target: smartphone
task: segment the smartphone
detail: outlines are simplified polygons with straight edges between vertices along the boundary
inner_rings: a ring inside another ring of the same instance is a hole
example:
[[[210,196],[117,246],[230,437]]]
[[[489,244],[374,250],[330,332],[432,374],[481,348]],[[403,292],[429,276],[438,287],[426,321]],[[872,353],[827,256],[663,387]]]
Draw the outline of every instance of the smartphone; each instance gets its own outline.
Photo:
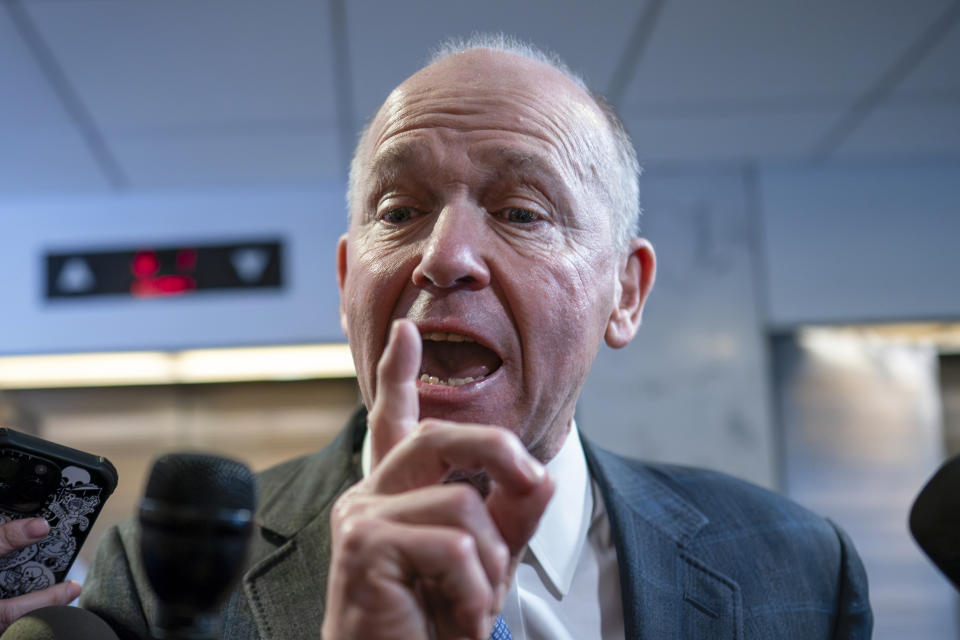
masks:
[[[0,598],[9,598],[49,587],[64,579],[104,504],[117,485],[117,471],[107,459],[6,428],[0,428],[0,524],[21,518],[43,517],[50,523],[50,531],[46,538],[32,545],[0,557]]]

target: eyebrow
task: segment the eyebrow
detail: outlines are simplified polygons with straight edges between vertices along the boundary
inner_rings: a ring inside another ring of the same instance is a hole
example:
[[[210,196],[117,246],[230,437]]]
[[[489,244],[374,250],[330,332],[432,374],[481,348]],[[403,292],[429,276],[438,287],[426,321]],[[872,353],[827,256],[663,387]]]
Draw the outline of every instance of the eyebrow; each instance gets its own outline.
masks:
[[[508,175],[514,177],[519,177],[534,174],[544,177],[552,177],[557,176],[557,172],[546,159],[537,154],[528,153],[509,147],[497,147],[482,153],[483,157],[495,159],[496,175],[501,176]]]
[[[537,188],[553,193],[554,197],[566,195],[568,187],[560,172],[547,158],[537,153],[532,153],[509,146],[494,146],[471,152],[473,156],[481,159],[492,168],[489,181],[493,183],[509,180],[521,183],[530,183]],[[376,197],[398,181],[413,168],[428,169],[437,163],[428,146],[414,142],[398,142],[379,150],[370,166],[369,173],[373,178],[373,190],[369,195]]]
[[[422,164],[428,155],[419,146],[405,143],[401,143],[389,146],[379,151],[369,167],[369,175],[373,177],[373,189],[369,195],[376,196],[381,193],[391,184],[399,181],[401,175],[412,165]]]
[[[494,168],[493,176],[495,181],[511,180],[517,183],[527,184],[535,188],[556,205],[568,199],[570,186],[565,179],[561,170],[544,155],[537,153],[531,153],[511,147],[496,147],[484,151],[482,157],[494,160],[491,164]]]

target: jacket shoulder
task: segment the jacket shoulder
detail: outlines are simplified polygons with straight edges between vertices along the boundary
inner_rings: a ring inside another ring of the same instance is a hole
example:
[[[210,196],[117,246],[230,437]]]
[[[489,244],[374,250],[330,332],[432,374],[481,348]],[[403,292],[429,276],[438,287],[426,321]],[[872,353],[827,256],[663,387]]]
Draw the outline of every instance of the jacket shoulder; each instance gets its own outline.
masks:
[[[719,471],[681,465],[645,462],[620,456],[600,449],[594,449],[594,455],[609,474],[641,477],[662,487],[665,494],[673,496],[695,509],[705,517],[706,523],[697,538],[723,535],[727,537],[737,536],[737,532],[768,531],[775,534],[779,532],[790,537],[795,533],[836,538],[833,527],[826,519],[780,494],[747,481]]]
[[[742,599],[745,637],[795,637],[787,631],[805,625],[809,637],[868,638],[872,624],[865,569],[849,537],[836,524],[780,494],[721,472],[677,465],[639,462],[596,449],[591,453],[604,481],[614,488],[607,496],[629,495],[616,487],[643,486],[645,491],[625,500],[641,518],[659,506],[644,503],[645,498],[672,503],[671,512],[685,514],[690,534],[676,539],[681,556],[694,559],[737,585]]]

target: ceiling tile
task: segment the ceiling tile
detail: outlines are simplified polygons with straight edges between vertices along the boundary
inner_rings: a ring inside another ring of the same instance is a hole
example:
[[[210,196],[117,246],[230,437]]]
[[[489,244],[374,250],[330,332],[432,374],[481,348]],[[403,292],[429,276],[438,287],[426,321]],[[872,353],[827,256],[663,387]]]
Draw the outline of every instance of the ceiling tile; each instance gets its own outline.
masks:
[[[936,92],[947,91],[954,92],[954,100],[960,100],[960,24],[955,24],[946,38],[942,41],[927,55],[898,87],[898,92]]]
[[[301,186],[317,186],[343,174],[339,159],[336,129],[316,129],[250,132],[218,135],[216,130],[195,132],[189,135],[145,136],[127,136],[114,139],[114,151],[127,170],[132,185],[136,188],[262,188]]]
[[[947,6],[950,0],[919,0],[907,3],[897,0],[838,2],[823,0],[772,3],[768,0],[739,0],[734,11],[730,3],[693,0],[672,0],[665,5],[656,31],[621,105],[627,111],[640,105],[665,109],[717,103],[749,109],[754,102],[778,101],[788,106],[793,99],[803,103],[811,98],[834,103],[838,111],[847,106],[890,67]]]
[[[261,125],[288,121],[335,120],[328,3],[315,0],[204,0],[174,0],[139,2],[103,1],[32,3],[27,7],[90,110],[108,137],[165,127],[188,126],[198,123],[251,123]]]
[[[715,161],[792,160],[806,157],[810,143],[832,120],[832,112],[816,111],[809,113],[757,113],[746,115],[732,113],[717,115],[680,115],[675,116],[626,114],[624,120],[628,130],[631,134],[641,162],[684,162],[701,163]]]
[[[0,138],[4,139],[0,153],[0,196],[18,195],[63,191],[102,191],[110,188],[103,174],[93,162],[86,146],[72,130],[66,129],[60,132],[22,132],[10,133],[0,126]]]
[[[960,155],[960,102],[952,104],[904,105],[894,103],[876,108],[869,114],[864,122],[849,136],[835,153],[836,157],[867,155],[891,155],[895,154],[918,155]]]
[[[629,39],[644,3],[605,0],[588,3],[573,0],[512,2],[508,0],[489,0],[478,7],[475,1],[457,0],[440,3],[424,0],[397,3],[374,0],[352,0],[347,3],[351,69],[356,93],[356,110],[360,117],[358,124],[372,115],[393,88],[422,65],[427,59],[429,51],[449,37],[466,37],[475,32],[504,32],[530,41],[560,55],[571,68],[583,74],[590,85],[603,92],[607,89],[622,52]]]
[[[11,22],[6,12],[0,10],[0,87],[6,88],[0,92],[0,170],[0,194],[4,195],[65,189],[96,190],[107,188],[107,184],[84,141]]]

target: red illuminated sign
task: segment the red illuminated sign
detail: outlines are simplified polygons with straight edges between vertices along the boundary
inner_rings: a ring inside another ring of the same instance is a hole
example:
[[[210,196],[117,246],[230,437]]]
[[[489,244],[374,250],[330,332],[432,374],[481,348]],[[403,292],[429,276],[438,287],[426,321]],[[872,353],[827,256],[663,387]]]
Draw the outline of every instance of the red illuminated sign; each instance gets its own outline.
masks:
[[[200,245],[122,250],[57,252],[46,254],[47,282],[46,298],[51,299],[71,299],[110,295],[125,295],[140,298],[174,297],[210,290],[225,290],[282,288],[282,242],[275,240],[213,245]]]
[[[161,264],[155,251],[141,251],[135,254],[131,263],[131,269],[134,279],[130,287],[130,291],[134,296],[141,297],[170,296],[179,295],[196,290],[197,286],[193,273],[196,267],[196,249],[182,249],[177,251],[174,263],[176,270],[183,273],[169,274],[160,274]]]

